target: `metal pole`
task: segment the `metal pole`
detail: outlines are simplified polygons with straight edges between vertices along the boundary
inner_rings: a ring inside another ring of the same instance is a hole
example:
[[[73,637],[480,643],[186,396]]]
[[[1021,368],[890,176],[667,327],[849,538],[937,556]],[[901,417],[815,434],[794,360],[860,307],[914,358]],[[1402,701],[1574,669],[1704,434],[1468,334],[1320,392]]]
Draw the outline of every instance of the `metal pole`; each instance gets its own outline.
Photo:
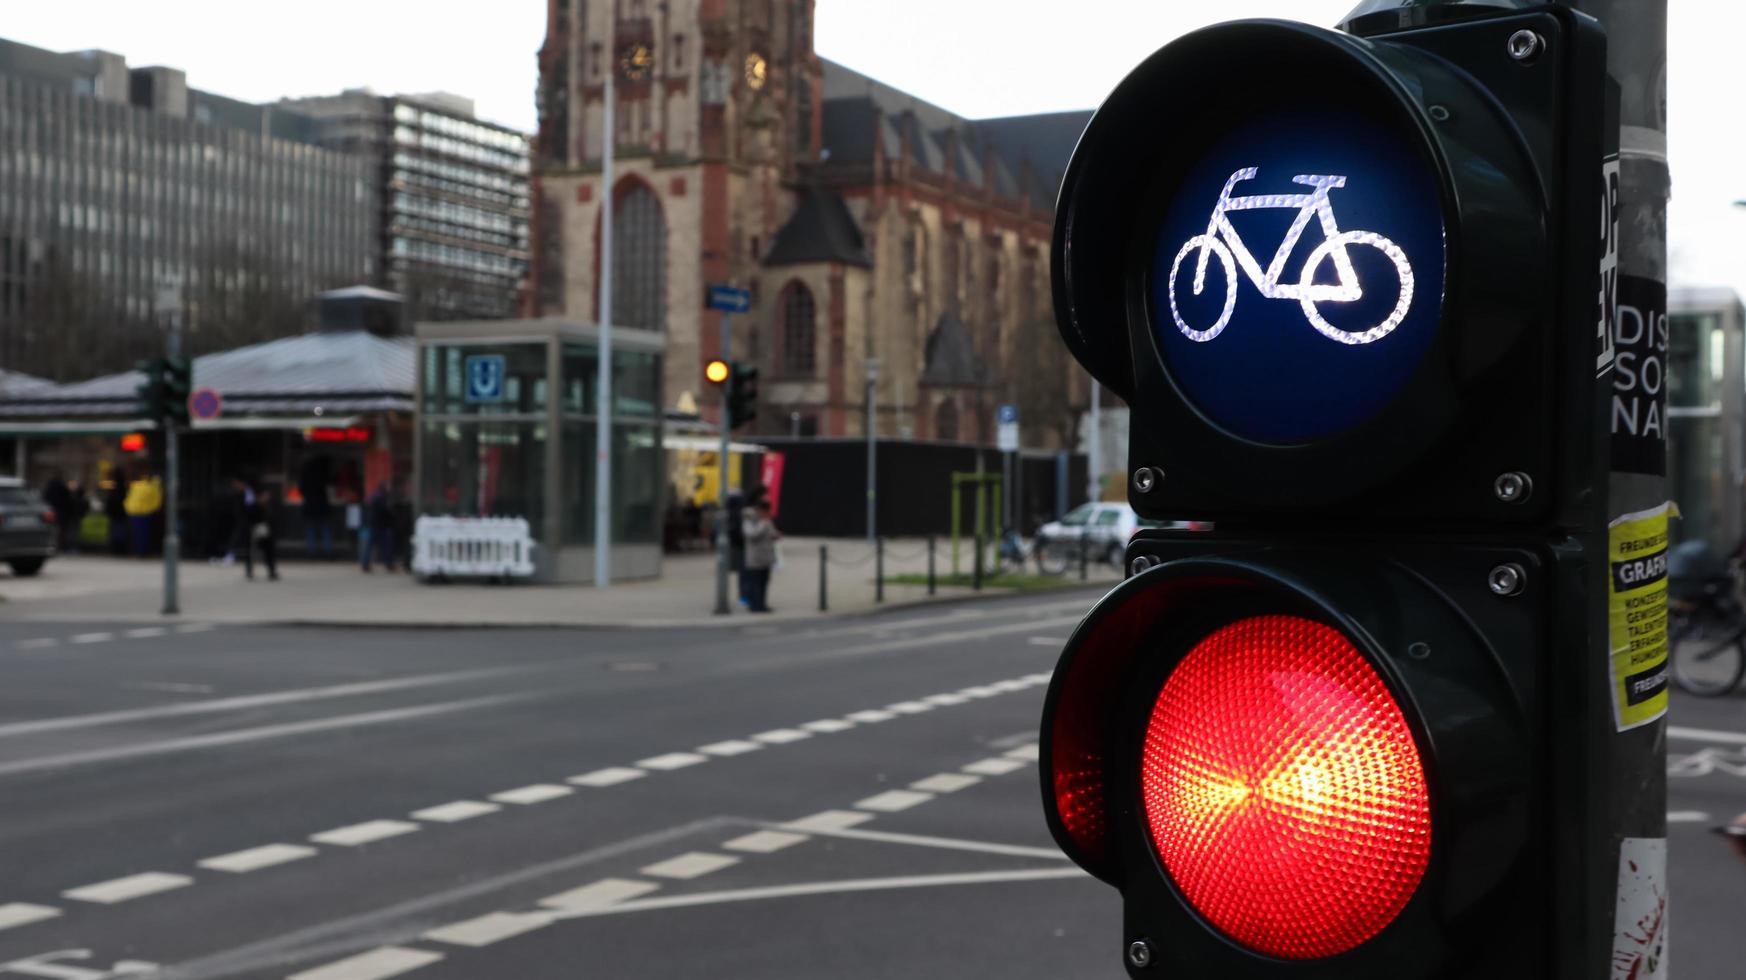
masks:
[[[1089,553],[1088,528],[1082,525],[1079,532],[1080,541],[1079,555],[1080,563],[1080,578],[1083,582],[1088,579]]]
[[[876,576],[875,599],[876,604],[883,603],[884,598],[883,547],[883,537],[875,539],[875,568]]]
[[[800,434],[800,412],[790,412],[791,432],[791,438],[798,438]]]
[[[928,550],[927,579],[928,595],[933,596],[936,591],[936,573],[935,550],[936,539],[934,535],[928,535]]]
[[[1666,133],[1666,0],[1578,0],[1574,7],[1600,20],[1607,29],[1608,74],[1620,85],[1617,232],[1618,307],[1633,307],[1642,317],[1643,331],[1653,336],[1666,311],[1666,209],[1670,188]],[[1582,737],[1592,753],[1580,780],[1591,783],[1586,794],[1588,804],[1602,810],[1605,823],[1583,846],[1594,858],[1586,863],[1590,882],[1576,894],[1583,894],[1580,976],[1605,976],[1612,951],[1619,860],[1626,838],[1666,840],[1666,719],[1617,732],[1609,709],[1588,712]],[[1615,457],[1608,483],[1608,519],[1660,506],[1667,500],[1665,457],[1655,473],[1626,472]],[[1596,670],[1579,679],[1590,686],[1583,701],[1611,709],[1610,673]],[[1604,624],[1589,656],[1605,658],[1612,652]],[[1665,866],[1648,871],[1666,887]],[[1614,322],[1616,350],[1622,325]],[[1652,345],[1643,356],[1657,356]]]
[[[179,490],[179,434],[174,418],[167,415],[162,420],[165,427],[165,482],[164,507],[165,519],[163,581],[163,603],[161,615],[179,615],[179,594],[178,568],[180,537],[178,528]],[[181,356],[181,337],[180,310],[171,307],[167,346],[168,357],[175,358]]]
[[[1101,480],[1103,463],[1101,449],[1101,384],[1095,379],[1090,379],[1090,389],[1088,423],[1090,431],[1087,453],[1088,480],[1087,489],[1087,499],[1092,502],[1101,499]]]
[[[866,368],[865,399],[865,419],[867,462],[867,534],[870,545],[875,541],[877,533],[876,499],[877,471],[875,399],[879,365],[877,360],[869,359]]]
[[[977,520],[975,530],[975,552],[973,562],[973,578],[972,585],[974,590],[980,591],[982,586],[983,572],[983,533],[980,519]]]
[[[828,561],[828,546],[821,544],[819,548],[818,602],[818,608],[820,612],[828,611],[827,565]]]
[[[720,385],[718,471],[717,553],[715,615],[725,615],[730,613],[728,578],[730,560],[730,531],[728,503],[730,422],[729,415],[729,390],[739,382],[733,375],[731,355],[731,315],[723,311],[721,329],[722,359],[730,365],[729,377]]]
[[[599,285],[598,328],[599,332],[597,382],[594,547],[594,585],[604,588],[611,582],[611,487],[612,385],[613,175],[616,137],[614,80],[617,69],[614,55],[613,28],[609,17],[606,43],[599,57],[605,58],[602,136],[602,191],[599,269],[601,278]]]

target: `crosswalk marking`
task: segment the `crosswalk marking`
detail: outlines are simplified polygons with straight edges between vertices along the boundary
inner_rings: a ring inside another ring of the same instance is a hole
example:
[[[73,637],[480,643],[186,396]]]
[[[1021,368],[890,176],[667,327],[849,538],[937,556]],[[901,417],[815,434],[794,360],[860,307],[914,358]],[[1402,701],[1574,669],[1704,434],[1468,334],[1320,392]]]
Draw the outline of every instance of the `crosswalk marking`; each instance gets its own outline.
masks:
[[[908,809],[934,798],[934,794],[907,790],[890,790],[862,800],[853,805],[858,809],[892,813]]]
[[[648,774],[642,769],[626,767],[610,767],[570,777],[565,781],[577,785],[599,788],[611,786],[641,778]]]
[[[274,843],[201,860],[196,864],[203,868],[234,873],[245,873],[302,859],[319,853],[315,848],[299,845]]]
[[[982,781],[980,776],[957,773],[941,773],[910,783],[912,789],[935,793],[946,793],[953,792]]]
[[[286,980],[382,980],[443,960],[443,954],[425,950],[400,947],[382,947],[291,976]]]
[[[567,786],[553,784],[534,784],[492,794],[488,798],[499,803],[511,803],[519,805],[532,805],[571,795],[575,791]]]
[[[733,856],[703,852],[691,852],[641,868],[641,873],[655,877],[690,880],[739,863],[741,859]]]
[[[1003,775],[1025,767],[1026,763],[1018,760],[998,757],[991,757],[971,763],[960,768],[964,772],[980,775],[993,776]]]
[[[538,904],[545,907],[566,911],[604,907],[658,890],[659,884],[627,879],[608,878],[541,899]]]
[[[62,911],[53,907],[29,903],[14,903],[0,904],[0,930],[12,928],[60,916]]]
[[[729,850],[763,854],[772,853],[805,841],[809,839],[807,835],[782,831],[760,830],[725,842],[720,846]]]
[[[449,944],[477,948],[527,933],[551,924],[554,920],[554,913],[541,911],[529,912],[503,912],[499,911],[431,930],[423,934],[424,938]]]
[[[708,761],[707,757],[696,753],[674,752],[638,761],[637,765],[643,768],[664,771],[670,771],[702,763]]]
[[[500,811],[502,807],[496,804],[469,800],[459,800],[415,811],[410,814],[411,818],[430,822],[453,823]]]
[[[841,810],[829,810],[783,824],[784,829],[801,832],[827,832],[849,828],[873,819],[872,815],[867,813]]]
[[[417,831],[421,828],[418,824],[402,821],[380,819],[342,827],[310,835],[309,839],[318,843],[342,846],[356,846]]]
[[[1004,757],[1011,759],[1029,762],[1039,761],[1039,746],[1035,743],[1016,747],[1004,753]]]
[[[193,879],[184,875],[161,872],[147,872],[71,889],[62,893],[64,898],[100,904],[114,904],[153,894],[185,887],[193,883]]]

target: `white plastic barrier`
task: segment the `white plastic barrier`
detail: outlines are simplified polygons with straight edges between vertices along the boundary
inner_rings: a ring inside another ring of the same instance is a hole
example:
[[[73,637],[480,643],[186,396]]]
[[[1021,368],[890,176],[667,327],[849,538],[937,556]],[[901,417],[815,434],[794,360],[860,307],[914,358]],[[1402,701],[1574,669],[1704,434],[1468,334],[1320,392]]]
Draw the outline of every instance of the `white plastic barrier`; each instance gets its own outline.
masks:
[[[530,577],[534,574],[533,551],[535,546],[526,518],[472,518],[423,515],[417,518],[414,534],[413,573],[420,578],[444,576]]]

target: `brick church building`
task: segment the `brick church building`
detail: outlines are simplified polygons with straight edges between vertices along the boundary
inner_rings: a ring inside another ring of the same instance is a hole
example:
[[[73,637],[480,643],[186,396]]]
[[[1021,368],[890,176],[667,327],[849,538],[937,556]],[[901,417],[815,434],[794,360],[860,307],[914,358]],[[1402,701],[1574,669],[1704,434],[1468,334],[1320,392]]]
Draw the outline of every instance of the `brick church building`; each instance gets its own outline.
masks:
[[[735,356],[760,365],[762,398],[756,432],[863,436],[868,361],[877,360],[876,423],[881,436],[992,443],[998,403],[1022,404],[1026,446],[1059,446],[1071,440],[1088,382],[1055,339],[1050,318],[1048,257],[1055,191],[1088,111],[969,121],[815,55],[812,0],[548,0],[548,32],[540,56],[540,127],[535,165],[534,258],[529,294],[534,313],[594,322],[597,306],[604,73],[615,70],[614,324],[660,331],[667,339],[666,397],[669,407],[695,405],[707,419],[716,413],[701,367],[720,351],[720,315],[703,309],[706,284],[729,283],[751,289],[755,306],[732,325]]]

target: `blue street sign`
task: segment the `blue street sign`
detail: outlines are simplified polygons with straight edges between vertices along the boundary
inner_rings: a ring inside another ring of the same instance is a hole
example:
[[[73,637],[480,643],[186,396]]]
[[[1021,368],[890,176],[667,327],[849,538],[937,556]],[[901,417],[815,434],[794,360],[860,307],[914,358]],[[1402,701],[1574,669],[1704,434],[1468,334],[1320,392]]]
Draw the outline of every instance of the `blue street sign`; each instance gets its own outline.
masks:
[[[998,407],[998,422],[1002,424],[1014,424],[1018,422],[1018,407],[1013,404],[1003,404]]]
[[[751,294],[749,290],[725,285],[713,284],[708,287],[706,304],[707,308],[729,313],[745,313],[749,311],[751,303]]]
[[[505,356],[501,355],[472,355],[465,358],[464,366],[465,384],[465,401],[469,403],[497,403],[503,401],[506,370]]]

